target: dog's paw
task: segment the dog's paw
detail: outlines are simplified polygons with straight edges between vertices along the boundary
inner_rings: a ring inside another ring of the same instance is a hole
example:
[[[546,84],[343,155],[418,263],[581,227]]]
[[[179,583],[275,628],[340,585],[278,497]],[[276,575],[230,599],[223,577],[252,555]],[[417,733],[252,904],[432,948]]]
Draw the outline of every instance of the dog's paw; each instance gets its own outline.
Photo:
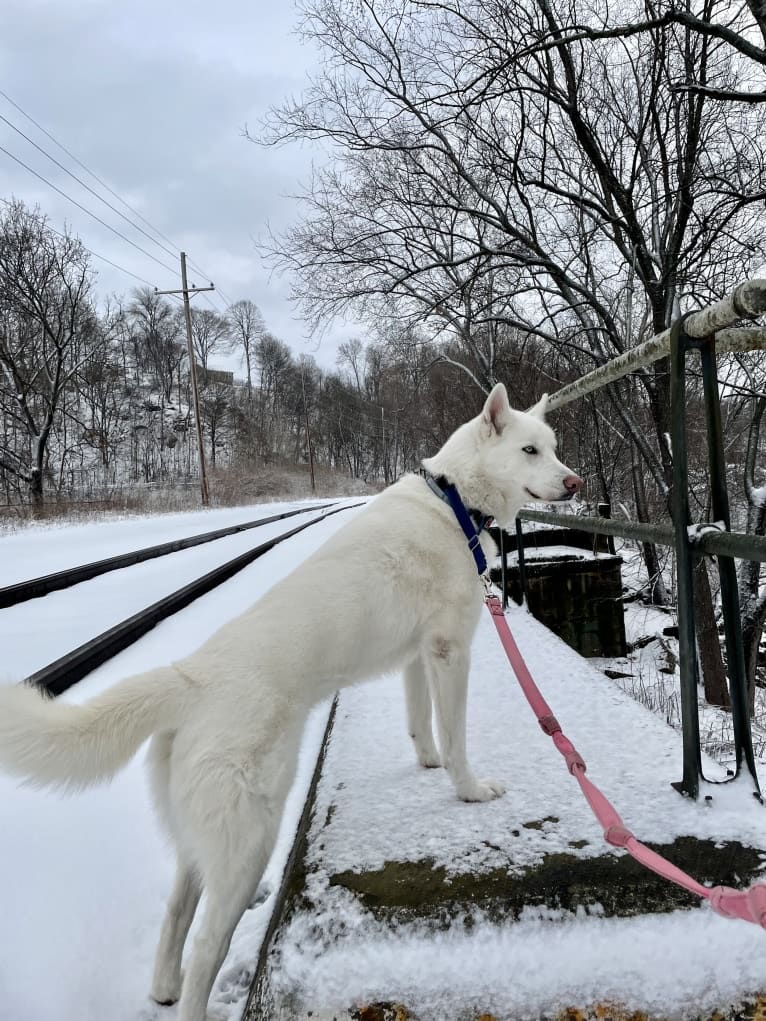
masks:
[[[443,763],[441,757],[434,747],[432,750],[423,750],[418,752],[418,760],[420,765],[425,768],[439,768],[443,766]]]
[[[159,990],[156,992],[152,990],[151,998],[159,1007],[170,1007],[177,1003],[180,998],[180,994],[175,994]]]
[[[481,780],[474,780],[467,784],[461,786],[458,790],[458,797],[462,800],[468,802],[484,802],[489,801],[501,796],[505,793],[505,787],[499,782],[489,779],[483,779]]]
[[[160,1006],[165,1007],[171,1006],[178,1002],[180,998],[183,980],[183,971],[177,976],[170,976],[159,979],[155,978],[150,994],[151,999]]]
[[[253,969],[246,965],[238,964],[221,972],[217,979],[214,995],[216,1004],[234,1004],[245,997],[253,979]]]
[[[272,892],[271,886],[267,883],[260,883],[252,899],[248,905],[248,910],[251,910],[263,904],[270,896]]]

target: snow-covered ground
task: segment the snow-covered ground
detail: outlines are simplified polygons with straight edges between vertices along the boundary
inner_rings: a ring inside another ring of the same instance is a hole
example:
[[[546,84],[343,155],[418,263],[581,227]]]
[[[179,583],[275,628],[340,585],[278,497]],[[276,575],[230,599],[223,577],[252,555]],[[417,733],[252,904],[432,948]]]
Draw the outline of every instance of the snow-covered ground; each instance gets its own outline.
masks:
[[[614,679],[618,686],[658,714],[677,730],[681,730],[680,673],[678,638],[663,633],[678,625],[677,615],[674,608],[664,610],[636,600],[625,604],[625,624],[629,653],[627,657],[608,661],[592,660],[594,664],[623,675]],[[733,767],[735,761],[733,727],[731,713],[707,704],[701,684],[698,696],[701,746],[720,763]],[[645,569],[635,544],[618,541],[618,553],[623,559],[622,576],[624,586],[633,592],[640,587],[645,577]],[[755,756],[766,763],[766,690],[756,686],[754,718],[750,721]],[[664,574],[667,591],[674,593],[675,582],[668,557]]]
[[[111,571],[78,586],[51,593],[42,599],[21,603],[0,612],[0,647],[3,651],[0,676],[25,677],[97,635],[218,566],[277,535],[325,512],[309,512],[115,571]],[[0,542],[1,578],[7,571],[16,581],[46,573],[43,550],[49,549],[56,570],[167,541],[176,534],[180,537],[261,518],[301,504],[272,507],[208,512],[135,520],[125,519],[121,528],[114,523],[50,530],[37,535],[21,533]],[[46,622],[41,628],[41,610]],[[247,605],[256,599],[248,596]]]
[[[453,877],[506,868],[511,874],[560,853],[586,858],[610,853],[598,825],[551,742],[538,727],[512,675],[488,614],[483,615],[474,644],[469,701],[469,757],[478,774],[501,780],[509,789],[504,797],[487,804],[458,803],[443,771],[416,768],[396,679],[343,690],[316,800],[307,864],[307,890],[313,910],[294,915],[283,936],[272,979],[279,995],[298,996],[303,1011],[288,1016],[348,1017],[342,1010],[357,1002],[399,1002],[414,1010],[419,1021],[486,1015],[515,1021],[554,1016],[568,1008],[611,1001],[664,1018],[697,1016],[766,988],[766,933],[755,926],[719,918],[706,908],[633,918],[610,918],[528,908],[520,920],[494,925],[476,911],[466,927],[459,916],[446,932],[434,932],[433,923],[392,924],[375,918],[335,877],[347,871],[372,872],[391,862],[430,860]],[[561,724],[588,764],[588,775],[614,803],[628,827],[646,842],[667,843],[684,834],[766,848],[766,809],[756,802],[747,779],[713,791],[712,804],[682,799],[669,785],[681,776],[681,743],[678,734],[519,608],[509,610],[509,622],[526,661]],[[709,778],[722,779],[723,771],[709,759],[704,763]]]
[[[128,515],[82,524],[56,523],[32,524],[0,537],[0,587],[83,564],[154,545],[248,522],[298,508],[304,504],[308,507],[331,502],[326,500],[269,502],[254,505],[145,516]]]
[[[145,782],[142,752],[111,784],[71,798],[23,787],[0,775],[0,1020],[14,1021],[147,1021],[156,1017],[172,1021],[176,1010],[156,1007],[147,1000],[154,949],[173,876],[173,856],[157,826]],[[119,620],[185,583],[191,574],[221,561],[302,519],[281,523],[105,576],[112,579],[106,592],[96,580],[83,584],[81,598],[66,590],[0,613],[1,683],[12,683],[46,662],[94,634],[112,618]],[[81,702],[126,675],[167,662],[196,646],[290,572],[358,510],[336,515],[280,545],[226,583],[171,618],[77,685],[65,698]],[[0,577],[17,580],[84,560],[94,560],[113,553],[275,512],[273,505],[71,527],[35,528],[0,540]],[[213,997],[225,1019],[239,1019],[259,944],[273,904],[270,899],[247,913],[238,929]],[[279,848],[264,882],[273,890],[277,885],[324,729],[327,709],[319,708],[307,726],[300,771]],[[136,585],[134,573],[152,564],[159,569]],[[69,602],[79,607],[74,615],[66,613]],[[50,560],[39,558],[42,546],[50,553]],[[226,554],[212,551],[229,543]]]
[[[279,982],[309,992],[315,1004],[347,1006],[356,999],[407,999],[442,1019],[457,1006],[515,1019],[597,1000],[614,1000],[651,1010],[705,1009],[766,988],[765,933],[753,926],[716,917],[707,908],[642,918],[555,917],[531,913],[515,923],[491,925],[476,917],[471,933],[457,926],[438,936],[413,929],[395,932],[365,915],[327,876],[340,869],[373,869],[385,861],[429,857],[452,873],[534,862],[541,852],[603,854],[604,844],[561,760],[539,729],[515,686],[488,618],[475,640],[469,707],[469,752],[478,772],[505,781],[509,793],[489,805],[466,805],[456,801],[443,770],[418,770],[406,732],[399,678],[389,678],[343,692],[318,802],[324,848],[313,847],[315,916],[297,916],[285,939]],[[0,776],[0,1019],[46,1021],[174,1021],[176,1008],[158,1008],[147,1000],[153,954],[174,864],[152,815],[140,756],[109,786],[72,797],[26,789]],[[517,640],[561,723],[589,764],[589,777],[603,786],[638,837],[661,842],[683,832],[766,847],[766,811],[753,800],[746,784],[716,790],[712,808],[682,800],[668,785],[680,775],[680,737],[518,608],[510,614]],[[0,613],[0,673],[8,684],[103,628],[186,582],[221,543],[153,562],[159,570],[117,572],[102,589],[95,582]],[[298,564],[357,510],[351,510],[299,535],[157,628],[64,696],[78,702],[130,673],[168,661],[194,647]],[[275,511],[271,506],[21,532],[0,540],[0,583]],[[322,706],[308,723],[299,773],[280,843],[264,883],[272,893],[242,918],[210,1003],[225,1021],[238,1021],[295,823],[322,736],[328,707]],[[323,923],[345,923],[350,934],[328,946],[319,935]],[[234,540],[217,562],[260,540],[260,531]],[[523,822],[548,818],[543,828],[525,828]]]

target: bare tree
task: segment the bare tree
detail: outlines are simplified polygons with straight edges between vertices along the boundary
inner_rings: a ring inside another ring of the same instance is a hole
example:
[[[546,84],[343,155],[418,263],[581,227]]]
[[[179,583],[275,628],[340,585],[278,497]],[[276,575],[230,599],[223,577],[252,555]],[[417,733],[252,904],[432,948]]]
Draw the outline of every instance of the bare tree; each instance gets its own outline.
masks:
[[[717,101],[754,104],[766,102],[766,90],[763,85],[766,62],[766,7],[758,0],[749,0],[733,4],[728,0],[703,0],[695,11],[686,0],[666,0],[661,4],[653,0],[646,0],[641,11],[639,7],[628,21],[617,18],[613,24],[608,16],[615,12],[596,3],[575,23],[567,25],[563,37],[567,43],[588,42],[648,34],[674,26],[680,27],[690,34],[721,44],[721,60],[737,70],[736,80],[726,85],[711,83],[694,75],[679,75],[670,85],[678,92],[692,92]],[[552,33],[548,39],[537,39],[530,46],[538,53],[557,45],[562,35]]]
[[[228,419],[232,396],[232,388],[228,385],[217,383],[207,383],[202,387],[200,395],[200,408],[203,424],[207,429],[210,441],[210,453],[211,467],[216,468],[218,459],[218,450],[221,442],[220,435]]]
[[[255,363],[259,373],[259,402],[258,415],[263,456],[270,459],[276,452],[278,446],[277,439],[281,430],[282,416],[281,398],[285,383],[293,364],[290,349],[285,343],[269,333],[265,333],[257,342],[255,348]]]
[[[438,317],[447,298],[462,306],[462,332],[476,336],[479,322],[491,353],[494,323],[502,322],[568,353],[572,369],[588,370],[668,325],[679,302],[716,297],[752,266],[764,246],[758,217],[766,192],[766,158],[760,114],[749,109],[736,120],[698,91],[674,89],[678,76],[694,73],[700,85],[726,86],[733,73],[720,58],[721,41],[672,21],[630,38],[568,41],[568,30],[592,17],[586,2],[472,0],[340,3],[304,3],[303,31],[323,47],[326,66],[302,97],[275,110],[263,136],[274,144],[305,137],[327,139],[336,155],[333,169],[321,172],[308,196],[308,218],[284,238],[278,257],[298,275],[296,299],[314,301],[320,317],[347,306],[365,316],[373,294],[417,295],[423,317]],[[612,409],[667,506],[672,476],[667,364],[661,363],[637,376],[650,421],[649,433],[638,408],[613,391]],[[484,357],[484,379],[492,379],[493,360]],[[431,287],[436,268],[443,285]]]
[[[418,325],[420,341],[433,343],[438,358],[446,358],[446,343],[452,342],[453,364],[486,391],[496,383],[497,333],[499,325],[520,320],[514,303],[519,287],[514,255],[507,252],[496,260],[482,248],[492,244],[492,230],[470,204],[476,197],[457,173],[444,166],[437,184],[432,178],[434,168],[422,166],[423,159],[407,150],[353,150],[344,155],[342,167],[319,168],[306,199],[307,214],[297,225],[262,246],[281,271],[290,272],[294,299],[302,315],[319,332],[330,319],[349,312],[379,328],[382,322],[410,322]],[[491,189],[492,170],[473,169]]]
[[[266,331],[264,319],[257,305],[249,300],[240,300],[231,305],[227,312],[231,341],[237,347],[241,348],[246,366],[248,394],[252,394],[252,372],[255,343],[262,338]]]
[[[125,431],[121,421],[124,409],[120,400],[121,392],[122,367],[118,358],[119,350],[109,345],[104,345],[83,363],[78,373],[76,382],[78,399],[76,418],[80,427],[80,444],[96,451],[105,477],[114,464],[119,444]]]
[[[51,436],[65,391],[84,364],[105,343],[90,301],[91,279],[88,257],[79,240],[67,232],[59,235],[50,228],[46,218],[37,210],[31,211],[20,202],[10,202],[0,211],[0,394],[4,412],[15,424],[16,428],[6,432],[0,450],[0,467],[24,482],[34,506],[43,505],[43,479]],[[11,437],[17,440],[21,435],[26,439],[23,444],[8,442]]]
[[[744,527],[747,532],[756,535],[766,535],[766,476],[762,467],[763,427],[766,410],[766,374],[759,354],[737,356],[729,366],[724,385],[727,401],[726,436],[733,448],[739,434],[744,448],[738,454],[734,448],[727,452],[727,460],[742,464],[740,491],[744,499]],[[742,561],[738,565],[738,581],[745,662],[749,682],[751,709],[754,703],[755,689],[759,671],[759,652],[766,620],[766,591],[763,587],[764,566],[759,561]]]
[[[132,300],[128,309],[134,336],[139,364],[145,363],[153,374],[166,403],[171,403],[173,384],[177,370],[186,356],[186,349],[183,339],[183,324],[179,306],[172,305],[167,299],[148,288],[138,288],[133,291]]]
[[[230,324],[226,317],[219,314],[211,309],[192,309],[192,341],[195,354],[201,367],[206,370],[210,355],[225,348],[230,340]]]

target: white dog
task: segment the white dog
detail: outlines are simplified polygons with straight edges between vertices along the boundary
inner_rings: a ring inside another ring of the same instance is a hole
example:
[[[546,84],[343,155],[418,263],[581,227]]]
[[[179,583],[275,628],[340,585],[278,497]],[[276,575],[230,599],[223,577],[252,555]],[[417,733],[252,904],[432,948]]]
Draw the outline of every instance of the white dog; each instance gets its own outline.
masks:
[[[201,648],[175,664],[127,679],[82,706],[44,699],[28,685],[0,688],[0,767],[42,785],[77,788],[104,781],[126,764],[143,742],[152,736],[149,759],[155,801],[177,847],[178,871],[159,942],[151,996],[162,1005],[180,1000],[180,1021],[203,1021],[211,989],[235,928],[251,899],[272,851],[285,799],[292,780],[304,721],[311,706],[347,684],[404,667],[410,731],[421,766],[444,766],[461,800],[485,802],[505,792],[496,780],[475,778],[465,756],[465,725],[470,643],[480,614],[482,588],[473,558],[452,509],[421,476],[411,474],[401,479],[250,609],[221,628]],[[580,488],[582,481],[555,457],[555,435],[543,420],[547,396],[526,414],[510,409],[504,386],[495,386],[481,414],[458,429],[435,456],[423,463],[427,471],[454,484],[466,506],[509,526],[524,502],[566,500]],[[205,914],[182,984],[181,963],[184,942],[203,888],[208,892]],[[431,734],[432,699],[435,707],[439,751]]]

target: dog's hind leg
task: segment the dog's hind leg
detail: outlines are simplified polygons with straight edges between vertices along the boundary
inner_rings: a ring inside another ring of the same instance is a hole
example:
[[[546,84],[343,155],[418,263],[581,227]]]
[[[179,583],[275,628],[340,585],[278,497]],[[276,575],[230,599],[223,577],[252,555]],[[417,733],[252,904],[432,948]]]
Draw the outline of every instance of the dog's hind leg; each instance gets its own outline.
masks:
[[[442,762],[434,742],[432,727],[432,703],[422,658],[419,656],[405,667],[404,676],[409,733],[413,741],[419,763],[423,766],[432,768],[441,766]]]
[[[176,845],[178,859],[175,883],[168,904],[155,959],[154,972],[150,995],[157,1002],[163,1005],[175,1003],[180,998],[182,982],[181,966],[184,944],[201,895],[202,888],[198,873],[186,860],[170,797],[170,770],[175,732],[160,732],[153,737],[149,748],[148,761],[152,791],[158,816]]]
[[[184,944],[202,892],[202,886],[195,869],[179,859],[175,883],[168,905],[155,960],[154,974],[150,995],[158,1004],[169,1005],[177,1002],[181,994],[182,979],[181,964]]]
[[[440,749],[444,764],[454,784],[459,798],[466,801],[487,801],[504,794],[504,788],[500,783],[488,779],[480,780],[476,778],[469,766],[466,753],[466,710],[469,662],[468,646],[464,647],[453,640],[438,636],[429,644],[426,663],[436,715]]]
[[[179,1021],[205,1021],[208,1000],[217,974],[228,951],[232,934],[252,899],[273,850],[286,796],[294,776],[302,719],[282,716],[261,705],[262,718],[246,727],[239,744],[232,741],[232,733],[221,728],[201,742],[199,732],[192,729],[174,749],[171,788],[173,808],[187,853],[199,867],[206,898],[203,917],[186,965],[179,1007]]]
[[[272,842],[260,842],[260,846],[254,847],[252,834],[242,834],[243,846],[234,860],[222,862],[215,872],[205,874],[206,904],[201,927],[196,937],[186,971],[180,1004],[179,1021],[204,1021],[209,997],[217,974],[228,951],[233,932],[249,904],[269,858]],[[252,825],[257,826],[258,820],[253,818]]]

